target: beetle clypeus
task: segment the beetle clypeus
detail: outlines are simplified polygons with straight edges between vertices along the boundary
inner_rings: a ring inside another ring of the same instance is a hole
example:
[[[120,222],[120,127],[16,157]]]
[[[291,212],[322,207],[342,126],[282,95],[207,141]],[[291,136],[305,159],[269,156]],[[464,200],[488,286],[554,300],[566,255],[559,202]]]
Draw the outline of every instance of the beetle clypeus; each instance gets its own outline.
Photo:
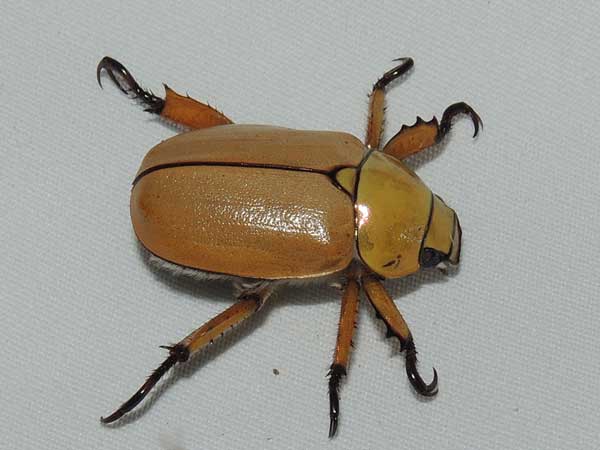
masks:
[[[104,70],[123,92],[140,101],[152,113],[191,130],[160,143],[147,153],[133,182],[130,207],[133,226],[140,243],[165,267],[191,271],[206,278],[230,277],[238,291],[237,302],[168,349],[169,356],[130,399],[109,416],[101,419],[104,424],[115,421],[138,405],[169,368],[188,359],[226,331],[258,311],[276,287],[292,280],[344,281],[337,343],[329,375],[330,437],[335,436],[340,409],[338,395],[340,379],[346,375],[361,286],[391,336],[397,337],[405,354],[407,376],[417,392],[427,397],[437,394],[437,374],[434,368],[432,382],[427,384],[417,371],[416,349],[408,325],[381,283],[381,279],[405,277],[423,267],[445,270],[447,262],[456,266],[460,257],[461,231],[456,213],[431,191],[401,160],[440,141],[450,130],[452,118],[459,114],[469,114],[477,136],[481,120],[474,110],[463,102],[448,106],[439,123],[435,117],[427,123],[419,118],[413,126],[404,126],[383,148],[379,148],[384,119],[384,99],[386,86],[414,66],[411,58],[398,58],[399,65],[387,72],[374,84],[369,103],[368,126],[364,145],[351,134],[323,131],[302,131],[263,125],[236,125],[222,113],[187,96],[181,96],[166,86],[164,100],[141,88],[124,65],[107,56],[97,66],[98,83]]]

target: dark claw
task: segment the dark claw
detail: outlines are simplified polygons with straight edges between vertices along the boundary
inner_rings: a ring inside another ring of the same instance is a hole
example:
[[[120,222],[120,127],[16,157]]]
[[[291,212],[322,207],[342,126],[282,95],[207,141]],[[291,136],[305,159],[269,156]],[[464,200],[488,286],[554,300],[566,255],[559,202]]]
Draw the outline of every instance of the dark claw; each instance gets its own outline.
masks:
[[[106,70],[113,82],[126,94],[137,84],[134,79],[128,71],[122,64],[110,57],[106,56],[98,63],[96,74],[98,83],[102,89],[101,76],[102,70]],[[123,81],[127,84],[127,89],[124,88],[116,77],[115,72],[119,73],[123,77]]]
[[[342,377],[346,375],[346,371],[344,367],[337,364],[333,364],[330,369],[329,374],[330,378],[329,383],[330,417],[329,438],[333,438],[336,434],[340,409],[339,404],[339,384]]]
[[[146,106],[146,111],[159,114],[162,110],[164,106],[164,100],[156,96],[149,91],[142,89],[127,69],[119,62],[110,57],[106,56],[98,64],[96,73],[98,83],[102,89],[101,76],[102,71],[105,70],[110,78],[121,91],[127,95],[131,95],[134,99],[138,100]]]
[[[438,377],[435,368],[433,370],[434,374],[432,382],[430,384],[426,384],[419,373],[416,367],[417,360],[416,355],[416,350],[413,342],[411,340],[405,344],[406,354],[406,372],[410,382],[416,391],[420,394],[427,397],[435,396],[438,392]]]
[[[413,67],[414,63],[413,59],[409,57],[404,57],[395,59],[392,61],[398,61],[402,62],[399,65],[388,71],[374,84],[374,89],[383,89],[391,82],[404,74]]]
[[[479,127],[483,128],[483,124],[481,119],[477,113],[467,104],[463,102],[459,102],[451,105],[444,111],[439,127],[440,132],[439,135],[439,140],[450,131],[452,119],[459,114],[468,114],[472,121],[474,126],[473,139],[478,135]]]
[[[182,344],[169,347],[162,347],[169,349],[169,356],[150,376],[135,394],[128,400],[124,403],[113,413],[107,417],[101,417],[101,422],[105,424],[114,422],[133,409],[146,397],[151,390],[167,371],[171,368],[178,362],[185,362],[189,357],[189,351]]]

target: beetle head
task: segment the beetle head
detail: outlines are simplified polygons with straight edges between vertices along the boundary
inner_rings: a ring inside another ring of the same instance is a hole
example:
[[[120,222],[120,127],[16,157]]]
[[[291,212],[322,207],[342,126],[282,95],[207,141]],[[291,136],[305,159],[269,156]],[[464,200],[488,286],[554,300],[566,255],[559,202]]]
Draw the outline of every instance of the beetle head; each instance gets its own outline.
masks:
[[[423,243],[419,257],[421,267],[428,268],[432,268],[436,267],[443,271],[446,269],[446,263],[453,265],[457,265],[460,259],[461,239],[462,234],[460,224],[456,213],[443,202],[438,196],[434,196],[432,204],[431,219],[427,230],[423,238]]]

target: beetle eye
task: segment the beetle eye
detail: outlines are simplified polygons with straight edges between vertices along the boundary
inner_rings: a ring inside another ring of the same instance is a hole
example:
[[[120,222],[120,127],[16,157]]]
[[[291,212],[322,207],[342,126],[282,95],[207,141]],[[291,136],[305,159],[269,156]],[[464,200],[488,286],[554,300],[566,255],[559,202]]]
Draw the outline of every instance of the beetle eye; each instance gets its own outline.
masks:
[[[431,248],[424,248],[421,255],[421,265],[426,268],[433,267],[437,266],[442,260],[442,254],[436,250]]]

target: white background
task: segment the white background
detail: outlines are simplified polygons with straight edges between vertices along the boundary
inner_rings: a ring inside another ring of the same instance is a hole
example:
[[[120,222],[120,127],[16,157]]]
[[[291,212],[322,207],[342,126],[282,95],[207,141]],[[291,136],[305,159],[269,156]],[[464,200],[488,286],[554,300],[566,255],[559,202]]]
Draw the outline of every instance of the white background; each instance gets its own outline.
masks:
[[[599,8],[595,3],[511,2],[358,2],[320,6],[323,2],[250,2],[138,3],[107,0],[87,7],[71,2],[4,2],[0,16],[0,277],[2,314],[0,318],[0,447],[26,449],[288,449],[597,448],[600,437],[599,278],[600,232],[598,120],[600,116]],[[419,114],[428,119],[455,101],[466,100],[480,113],[486,127],[475,141],[469,120],[459,120],[445,144],[410,161],[424,180],[458,212],[465,233],[461,267],[454,277],[422,274],[386,284],[413,329],[425,379],[434,365],[440,374],[440,394],[432,401],[423,401],[411,391],[396,342],[383,339],[384,328],[363,301],[350,371],[341,393],[342,416],[337,438],[328,441],[327,373],[337,332],[339,293],[324,287],[289,288],[279,292],[258,316],[172,375],[136,413],[114,427],[102,427],[98,421],[125,400],[166,355],[157,345],[174,342],[231,303],[230,287],[174,278],[149,269],[137,248],[128,212],[130,184],[146,150],[175,132],[135,106],[107,81],[102,91],[95,82],[95,66],[105,54],[121,60],[144,85],[162,95],[161,81],[219,107],[236,122],[272,124],[296,128],[342,130],[364,137],[368,93],[373,82],[401,56],[413,56],[416,69],[388,93],[387,139]]]

